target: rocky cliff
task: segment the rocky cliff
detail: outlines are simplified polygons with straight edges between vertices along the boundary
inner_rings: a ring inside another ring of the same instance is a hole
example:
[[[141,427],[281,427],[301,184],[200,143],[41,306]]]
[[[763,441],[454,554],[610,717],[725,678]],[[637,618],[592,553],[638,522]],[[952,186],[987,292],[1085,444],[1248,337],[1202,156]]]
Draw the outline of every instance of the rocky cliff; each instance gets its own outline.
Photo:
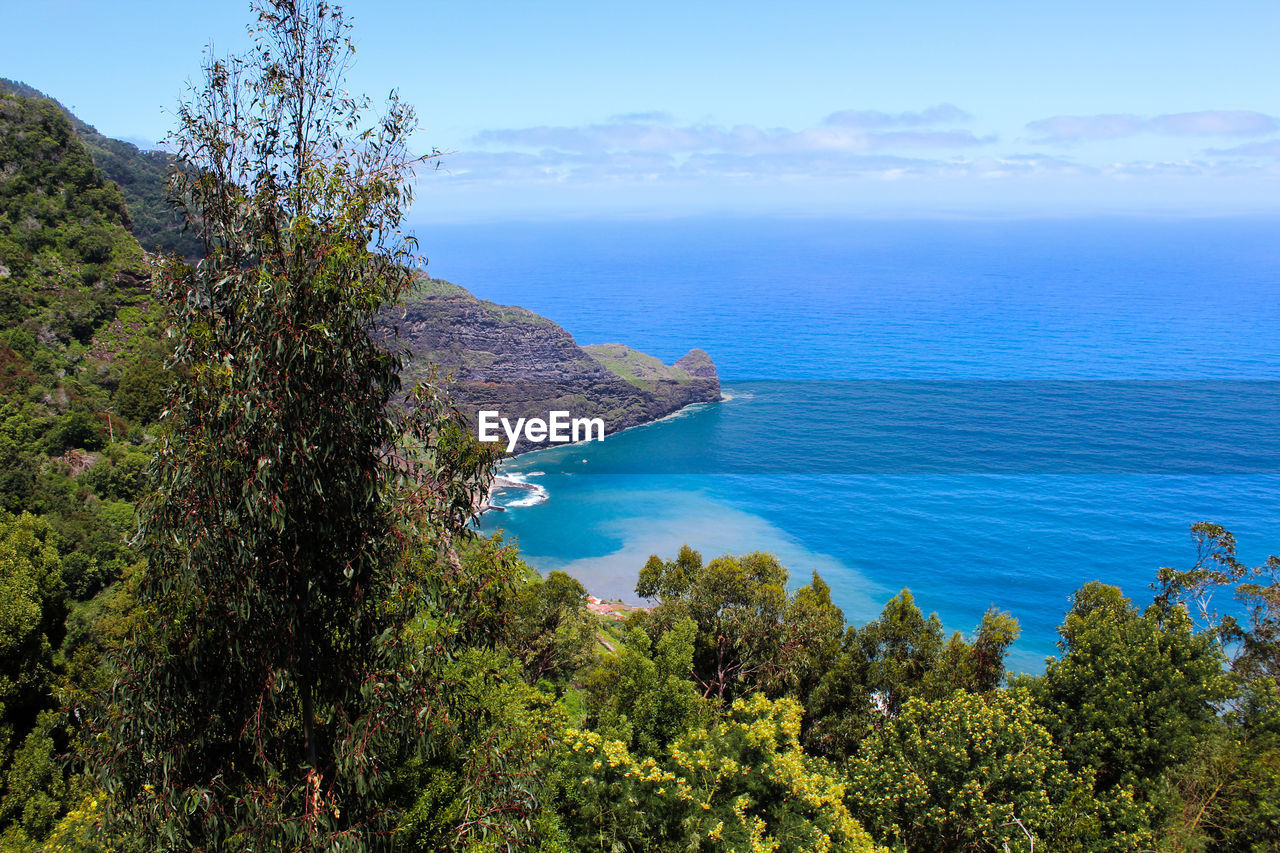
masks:
[[[513,422],[517,418],[547,418],[549,410],[567,410],[571,417],[603,418],[607,434],[666,416],[691,403],[720,400],[720,387],[714,364],[705,352],[695,349],[671,365],[617,343],[581,348],[567,331],[551,321],[525,309],[479,300],[461,287],[438,279],[424,281],[416,294],[388,320],[412,355],[406,367],[406,385],[424,376],[432,363],[451,376],[450,393],[474,426],[479,410],[495,410]],[[522,437],[515,452],[539,448]]]

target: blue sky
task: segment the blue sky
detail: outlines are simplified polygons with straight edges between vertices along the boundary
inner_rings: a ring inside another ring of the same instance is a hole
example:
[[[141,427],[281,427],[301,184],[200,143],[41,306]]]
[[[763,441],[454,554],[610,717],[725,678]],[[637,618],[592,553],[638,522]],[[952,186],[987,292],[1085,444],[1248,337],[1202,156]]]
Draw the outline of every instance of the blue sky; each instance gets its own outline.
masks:
[[[453,151],[438,172],[423,175],[413,218],[420,222],[561,216],[804,215],[1033,215],[1115,213],[1186,215],[1280,212],[1280,5],[1272,0],[1201,2],[820,2],[567,2],[520,0],[352,2],[345,4],[359,52],[350,87],[377,96],[394,87],[420,111],[420,145]],[[0,0],[0,76],[21,79],[57,97],[106,134],[142,141],[163,137],[184,81],[195,76],[206,43],[221,53],[246,46],[247,2],[219,0],[198,4]]]

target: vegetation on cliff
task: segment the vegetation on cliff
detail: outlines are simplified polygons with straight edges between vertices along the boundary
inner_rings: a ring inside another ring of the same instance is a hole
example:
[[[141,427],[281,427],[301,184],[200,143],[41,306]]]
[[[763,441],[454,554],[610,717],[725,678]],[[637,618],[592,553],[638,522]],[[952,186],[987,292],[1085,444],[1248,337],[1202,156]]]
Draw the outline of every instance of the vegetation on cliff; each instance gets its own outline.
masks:
[[[0,369],[0,638],[4,677],[0,678],[0,841],[7,849],[22,849],[45,837],[82,789],[78,767],[64,763],[90,693],[100,685],[102,652],[117,641],[130,600],[120,581],[137,571],[137,555],[125,540],[134,527],[133,505],[147,460],[146,431],[165,399],[164,345],[159,342],[145,290],[146,267],[142,250],[128,233],[129,214],[119,189],[103,177],[65,115],[50,101],[0,91]]]
[[[192,260],[200,257],[203,248],[197,235],[187,229],[185,219],[170,203],[168,195],[168,174],[174,162],[172,156],[160,150],[142,150],[132,143],[106,137],[66,109],[62,104],[29,85],[0,77],[0,89],[28,98],[49,100],[67,119],[92,156],[94,164],[108,180],[115,184],[127,203],[131,233],[144,249],[151,252],[176,252]]]
[[[496,410],[513,422],[519,418],[546,418],[549,411],[564,410],[576,417],[602,417],[608,434],[666,416],[692,403],[720,400],[719,381],[709,355],[696,349],[672,365],[618,344],[580,347],[569,333],[555,323],[528,310],[477,299],[462,287],[437,279],[422,279],[405,305],[385,315],[384,324],[399,331],[399,338],[409,352],[405,375],[407,379],[426,378],[434,370],[444,371],[450,396],[474,427],[478,410]],[[516,448],[522,452],[535,446],[522,437]]]
[[[583,348],[593,358],[612,373],[643,390],[652,390],[664,383],[693,384],[699,377],[685,369],[685,364],[697,363],[709,369],[710,378],[715,378],[715,370],[709,356],[703,350],[694,350],[672,365],[667,365],[656,358],[621,344],[605,344],[601,345],[589,345]]]

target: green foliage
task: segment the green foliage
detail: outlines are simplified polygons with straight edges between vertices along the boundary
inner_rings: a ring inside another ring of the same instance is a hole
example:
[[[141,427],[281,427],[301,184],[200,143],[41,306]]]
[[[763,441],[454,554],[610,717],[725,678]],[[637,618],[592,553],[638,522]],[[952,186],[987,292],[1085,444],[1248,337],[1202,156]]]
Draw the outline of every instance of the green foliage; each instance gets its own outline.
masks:
[[[1026,691],[1014,690],[977,694],[957,691],[948,698],[931,700],[912,697],[895,716],[866,737],[848,768],[852,809],[880,842],[896,850],[940,851],[1027,849],[1027,840],[1018,820],[1044,850],[1091,850],[1099,831],[1090,798],[1092,778],[1072,774],[1046,729],[1036,722],[1037,710]]]
[[[788,668],[773,685],[774,689],[802,699],[811,695],[823,681],[840,655],[842,641],[846,627],[842,611],[832,603],[830,588],[815,571],[809,585],[800,588],[791,597],[783,620],[787,630],[786,644],[796,651],[790,655]]]
[[[405,629],[406,642],[412,650],[406,653],[426,658],[453,659],[474,646],[489,649],[503,648],[514,617],[510,606],[522,583],[528,582],[527,568],[513,547],[506,545],[496,536],[490,539],[471,537],[456,542],[453,553],[425,547],[414,552],[413,584],[407,592],[428,601],[427,606],[419,610]]]
[[[39,516],[42,542],[58,556],[61,590],[49,636],[54,655],[69,664],[45,684],[44,710],[58,707],[51,695],[84,697],[74,687],[96,678],[97,657],[57,646],[63,635],[62,615],[70,611],[101,612],[88,601],[115,581],[135,557],[124,540],[135,529],[131,504],[146,450],[111,442],[126,437],[129,425],[107,413],[119,374],[137,362],[130,347],[104,348],[102,338],[131,304],[143,300],[144,254],[128,233],[129,217],[118,189],[103,177],[63,110],[29,88],[0,85],[0,161],[0,391],[0,508]],[[7,706],[0,724],[27,731],[35,718],[15,706]],[[47,774],[55,814],[67,805],[55,782],[63,771]],[[44,818],[27,827],[29,843],[37,844],[50,822]],[[62,717],[48,731],[61,750],[68,747]],[[151,344],[152,365],[164,360],[161,345]],[[34,741],[24,747],[28,768],[33,767]],[[148,413],[138,409],[134,426]],[[18,815],[10,809],[1,824]],[[125,471],[115,463],[126,457]]]
[[[932,682],[939,692],[957,689],[978,693],[993,691],[1004,682],[1006,674],[1004,663],[1006,652],[1022,631],[1017,621],[1009,614],[990,607],[984,615],[971,640],[966,642],[958,633],[954,634],[942,651]]]
[[[686,617],[662,635],[655,648],[643,628],[632,628],[620,652],[605,658],[587,679],[588,723],[593,729],[643,755],[660,755],[685,732],[710,718],[711,710],[689,678],[694,651],[695,624]]]
[[[563,762],[557,773],[561,814],[566,833],[578,851],[778,851],[784,853],[874,850],[873,843],[844,806],[845,787],[829,764],[805,755],[799,745],[801,707],[791,699],[772,700],[758,694],[734,701],[722,721],[691,729],[671,745],[668,757],[636,757],[625,744],[592,731],[568,730]]]
[[[636,589],[640,596],[661,598],[659,605],[638,623],[657,639],[681,621],[690,618],[696,627],[691,674],[704,695],[724,702],[758,689],[776,697],[795,687],[796,677],[811,678],[824,667],[808,657],[830,653],[841,632],[844,616],[831,604],[827,588],[815,574],[815,585],[788,597],[786,590],[788,571],[771,555],[757,552],[740,557],[725,555],[704,565],[700,554],[685,546],[674,561],[663,561],[653,555],[641,571]]]
[[[140,510],[141,546],[148,562],[136,590],[138,612],[103,716],[95,761],[107,800],[107,820],[143,844],[167,849],[292,848],[364,849],[394,822],[394,769],[407,753],[427,749],[436,672],[409,652],[405,631],[431,603],[431,584],[413,555],[425,549],[457,563],[452,543],[475,506],[469,483],[483,478],[486,460],[459,443],[463,422],[428,388],[414,394],[405,413],[391,405],[401,362],[372,335],[376,314],[398,298],[410,281],[408,248],[394,233],[410,197],[405,139],[413,130],[412,112],[395,101],[366,134],[359,131],[366,107],[339,88],[351,52],[340,10],[324,4],[263,3],[252,55],[207,63],[205,83],[181,109],[173,147],[190,170],[178,174],[176,186],[212,251],[195,268],[173,257],[161,266],[157,286],[175,329],[177,382]]]
[[[1004,655],[1021,630],[1011,616],[992,609],[985,614],[970,644],[957,634],[944,643],[941,623],[935,613],[925,619],[908,590],[904,590],[887,604],[881,616],[855,632],[851,646],[856,647],[865,667],[865,685],[880,697],[879,703],[886,714],[893,717],[910,697],[941,698],[958,689],[974,692],[991,691],[1004,680]]]
[[[87,450],[100,450],[105,441],[100,423],[95,416],[81,408],[77,408],[66,414],[54,418],[43,439],[43,449],[49,456],[59,456],[74,448],[83,448]]]
[[[123,295],[115,280],[123,273],[134,274],[143,264],[142,254],[127,231],[129,220],[122,195],[95,167],[91,155],[57,105],[48,100],[19,96],[0,88],[0,276],[6,296],[0,304],[0,325],[64,344],[89,341],[97,327],[111,318]],[[24,353],[26,359],[34,359],[35,351]]]
[[[93,467],[80,476],[81,482],[102,499],[121,501],[134,501],[139,497],[143,484],[143,477],[151,458],[151,452],[142,448],[119,443],[108,446]]]
[[[1251,682],[1232,730],[1226,740],[1227,748],[1218,753],[1214,751],[1215,742],[1209,740],[1208,761],[1192,761],[1187,774],[1179,776],[1180,787],[1185,791],[1184,779],[1203,779],[1200,798],[1186,797],[1184,803],[1204,802],[1200,821],[1212,843],[1221,850],[1275,851],[1280,840],[1280,687],[1274,678],[1264,677]],[[1209,772],[1201,770],[1207,765]]]
[[[0,508],[15,513],[28,506],[34,490],[39,463],[37,457],[32,419],[26,416],[14,402],[0,403]]]
[[[1198,741],[1195,754],[1170,775],[1177,806],[1160,829],[1160,841],[1164,849],[1183,851],[1274,851],[1280,835],[1280,737],[1273,733],[1223,727],[1212,731]]]
[[[1197,740],[1193,755],[1169,773],[1177,807],[1163,826],[1163,840],[1173,850],[1275,851],[1280,832],[1280,698],[1276,686],[1280,671],[1280,561],[1273,555],[1262,566],[1250,567],[1237,558],[1235,537],[1219,525],[1201,522],[1190,527],[1197,558],[1190,569],[1161,568],[1155,586],[1157,607],[1184,611],[1201,626],[1202,634],[1216,638],[1231,657],[1231,671],[1240,688],[1233,712]],[[1217,611],[1214,597],[1224,590],[1232,590],[1237,604],[1225,613]]]
[[[3,285],[13,300],[7,322],[22,323],[2,331],[11,368],[0,380],[11,391],[0,406],[0,509],[23,513],[16,519],[1,513],[0,608],[5,614],[4,695],[0,700],[0,837],[6,849],[39,849],[74,796],[77,764],[67,765],[62,756],[77,754],[78,721],[84,719],[88,687],[101,685],[100,658],[108,630],[95,624],[99,615],[119,618],[118,612],[92,599],[117,579],[134,558],[124,539],[135,529],[133,505],[137,476],[149,456],[145,449],[107,442],[111,434],[104,415],[111,372],[69,333],[58,338],[59,322],[68,317],[109,318],[126,294],[109,284],[87,296],[79,280],[10,277]],[[58,219],[55,210],[46,224],[54,244],[42,250],[45,269],[56,261],[68,270],[89,260],[104,265],[92,215],[85,218],[80,188],[61,186],[60,158],[74,160],[81,152],[71,140],[61,154],[51,150],[49,162],[25,170],[40,192],[57,194],[64,204],[61,216],[81,216],[79,223]],[[18,110],[3,119],[11,122],[28,114]]]
[[[519,589],[513,604],[514,619],[508,635],[508,645],[523,665],[525,676],[532,684],[544,679],[562,688],[574,674],[592,662],[595,656],[597,620],[585,609],[587,594],[581,583],[560,571],[553,571],[545,580],[537,579]]]
[[[120,415],[132,421],[140,423],[150,423],[157,420],[168,397],[170,378],[161,360],[153,356],[136,361],[125,369],[113,396]]]
[[[929,692],[923,688],[933,676],[944,647],[942,624],[935,613],[926,619],[908,590],[904,590],[886,605],[880,618],[869,623],[855,633],[856,645],[865,667],[865,684],[877,697],[885,714],[895,716],[909,697]]]
[[[957,689],[979,694],[996,689],[1004,679],[1004,655],[1020,631],[1013,617],[992,609],[985,614],[971,642],[956,634],[944,642],[941,622],[935,614],[925,618],[907,589],[887,603],[880,617],[859,628],[848,628],[837,655],[831,655],[813,689],[804,693],[810,721],[805,745],[815,753],[839,760],[852,754],[861,738],[885,717],[895,717],[910,698],[944,699]]]
[[[1157,605],[1167,608],[1175,604],[1183,606],[1204,629],[1213,632],[1234,650],[1231,669],[1247,682],[1262,678],[1280,679],[1280,557],[1272,556],[1261,566],[1249,567],[1237,558],[1235,537],[1220,525],[1201,522],[1191,526],[1191,534],[1196,546],[1197,558],[1191,569],[1160,568],[1155,585]],[[1213,603],[1214,597],[1225,588],[1231,589],[1241,606],[1236,613],[1220,614]],[[1241,624],[1236,615],[1241,608],[1247,615],[1247,623]]]
[[[104,838],[101,827],[102,813],[101,803],[96,797],[86,795],[79,799],[76,803],[59,822],[41,848],[46,853],[114,853],[115,847]]]
[[[507,850],[505,845],[552,850],[559,833],[538,772],[564,727],[565,711],[544,691],[526,684],[523,668],[507,646],[507,635],[518,619],[512,604],[524,584],[529,583],[528,570],[514,550],[496,538],[461,541],[455,554],[434,550],[418,551],[406,594],[426,603],[403,628],[400,655],[416,669],[425,698],[421,705],[428,737],[411,743],[409,752],[387,760],[397,777],[389,795],[398,810],[396,838],[410,849]]]
[[[1198,741],[1217,723],[1216,704],[1232,693],[1223,668],[1223,656],[1212,635],[1195,633],[1184,608],[1154,605],[1142,613],[1116,588],[1093,582],[1079,589],[1060,631],[1063,657],[1049,662],[1045,676],[1035,685],[1047,726],[1061,745],[1072,771],[1095,773],[1097,796],[1106,810],[1106,836],[1119,845],[1137,843],[1161,823],[1170,805],[1165,774],[1194,754]]]
[[[167,187],[169,170],[174,164],[173,158],[160,150],[142,151],[133,144],[103,136],[96,129],[77,118],[55,99],[48,99],[68,119],[80,139],[91,153],[94,164],[120,191],[127,203],[131,233],[147,251],[180,254],[191,260],[202,257],[204,249],[195,234],[187,232],[185,219],[169,202]],[[0,89],[29,98],[47,98],[43,93],[25,84],[0,78]]]
[[[51,692],[60,677],[53,653],[61,643],[67,603],[60,557],[51,543],[54,534],[44,521],[25,513],[17,518],[0,519],[0,833],[20,839],[40,840],[49,832],[58,816],[65,787],[62,770],[56,765],[56,702]]]
[[[67,783],[59,759],[59,742],[66,743],[60,732],[60,714],[50,709],[39,714],[35,725],[13,752],[5,772],[4,800],[0,805],[0,823],[8,824],[6,834],[10,839],[35,841],[46,837],[53,829],[63,811],[63,800],[66,795]]]
[[[145,565],[139,561],[126,566],[120,573],[120,577],[89,600],[72,603],[66,622],[66,636],[60,653],[67,666],[67,676],[58,693],[70,718],[77,722],[78,728],[92,714],[98,703],[97,696],[109,687],[116,674],[109,662],[119,657],[138,614],[135,607],[137,584]],[[78,734],[89,733],[81,727]],[[76,752],[82,751],[82,746],[76,745]]]
[[[431,713],[432,747],[430,753],[411,756],[399,771],[400,783],[412,800],[398,820],[397,841],[407,850],[505,851],[512,849],[550,849],[558,833],[553,812],[539,800],[542,786],[537,776],[538,759],[565,728],[564,714],[547,695],[523,683],[519,665],[504,653],[471,648],[437,669]]]

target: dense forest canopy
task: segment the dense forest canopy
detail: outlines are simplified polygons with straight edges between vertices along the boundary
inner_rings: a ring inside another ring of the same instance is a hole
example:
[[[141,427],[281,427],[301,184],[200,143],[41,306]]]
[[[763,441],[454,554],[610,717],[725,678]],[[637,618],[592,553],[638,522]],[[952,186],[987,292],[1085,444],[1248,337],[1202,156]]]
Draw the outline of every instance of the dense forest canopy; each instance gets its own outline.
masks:
[[[637,593],[651,603],[619,623],[599,619],[577,579],[530,571],[513,545],[476,535],[468,523],[492,465],[433,385],[399,388],[399,356],[372,334],[373,316],[408,286],[413,247],[395,231],[409,200],[411,110],[393,102],[380,119],[340,85],[351,51],[341,11],[318,2],[259,3],[254,52],[211,63],[181,112],[171,160],[108,144],[28,86],[0,87],[0,846],[12,851],[333,850],[753,851],[1280,850],[1280,559],[1250,566],[1223,527],[1195,523],[1185,568],[1151,568],[1155,601],[1144,608],[1102,581],[1077,591],[1044,674],[1009,676],[1004,657],[1019,633],[1016,615],[992,609],[970,633],[948,633],[903,590],[870,623],[849,626],[820,575],[797,577],[769,553],[704,556],[690,546],[637,567]],[[172,190],[195,221],[188,231],[137,187],[181,162]]]
[[[95,165],[109,181],[115,184],[127,202],[130,220],[130,231],[145,250],[152,252],[176,252],[190,259],[198,258],[203,250],[196,235],[187,229],[185,219],[170,203],[168,195],[168,174],[174,162],[172,156],[160,150],[143,150],[132,143],[107,137],[74,115],[56,100],[22,82],[0,78],[0,89],[29,99],[47,99],[69,120],[74,131],[89,151]]]

